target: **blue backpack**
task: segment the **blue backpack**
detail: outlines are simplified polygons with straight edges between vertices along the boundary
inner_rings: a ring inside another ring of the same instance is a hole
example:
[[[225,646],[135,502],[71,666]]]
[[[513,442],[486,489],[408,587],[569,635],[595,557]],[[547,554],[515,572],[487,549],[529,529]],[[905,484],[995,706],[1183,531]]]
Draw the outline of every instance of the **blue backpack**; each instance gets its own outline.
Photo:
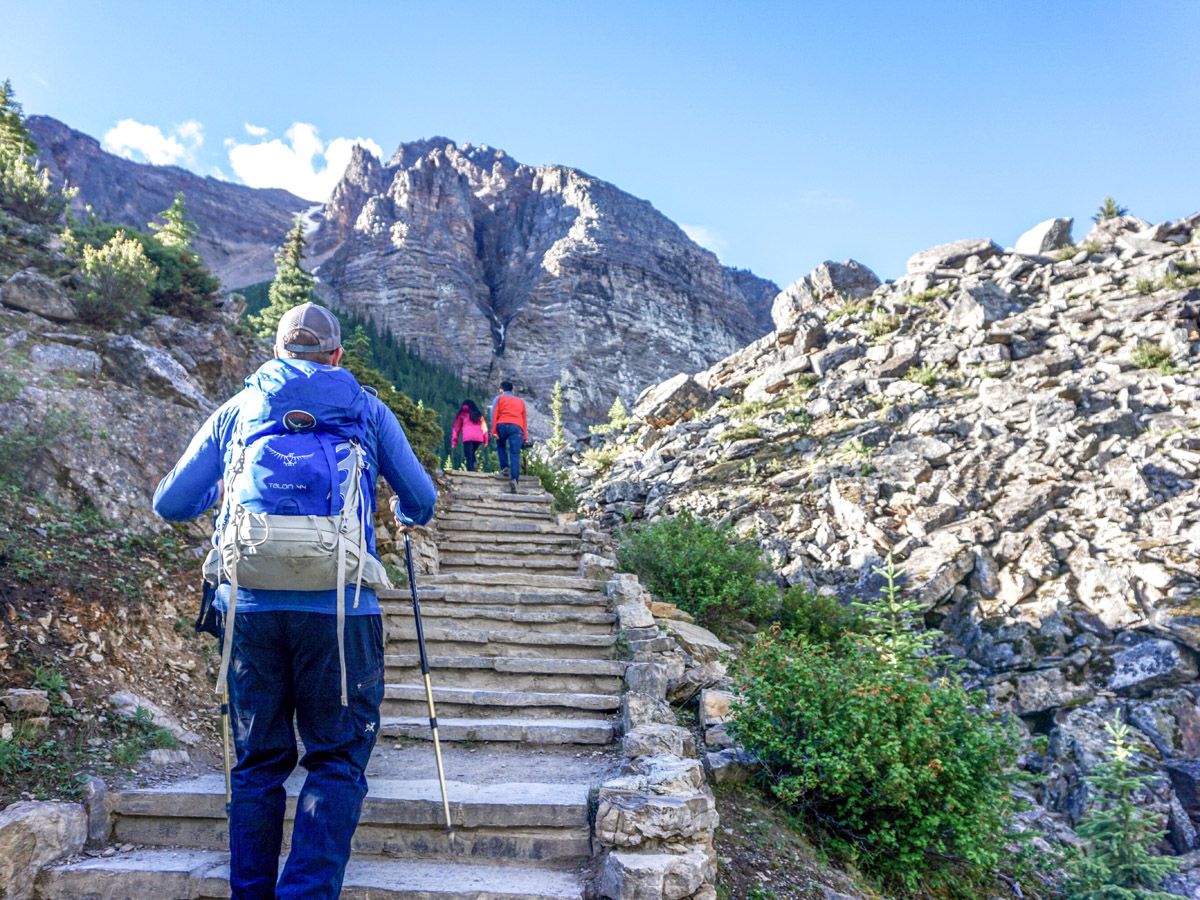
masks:
[[[224,692],[230,658],[238,588],[281,590],[337,590],[337,622],[343,706],[348,702],[344,655],[345,585],[354,582],[356,608],[363,583],[375,589],[391,587],[385,569],[367,549],[367,522],[373,511],[372,475],[364,450],[367,404],[364,390],[346,370],[291,360],[271,360],[247,380],[245,396],[225,462],[225,501],[218,521],[216,545],[205,566],[214,583],[229,582],[230,592],[217,691]]]

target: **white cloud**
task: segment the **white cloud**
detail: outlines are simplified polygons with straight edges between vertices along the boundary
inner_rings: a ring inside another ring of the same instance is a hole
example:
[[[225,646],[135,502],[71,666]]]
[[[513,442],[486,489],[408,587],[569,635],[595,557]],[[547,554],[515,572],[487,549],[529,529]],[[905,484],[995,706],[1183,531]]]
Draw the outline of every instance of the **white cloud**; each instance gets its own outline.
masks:
[[[727,243],[721,235],[708,226],[697,224],[680,224],[680,227],[692,241],[720,256],[727,247]]]
[[[252,124],[248,122],[243,125],[245,130],[251,137],[261,138],[265,137],[270,131],[265,127]]]
[[[326,144],[320,139],[317,127],[309,123],[295,122],[285,133],[285,140],[273,139],[250,143],[227,142],[229,161],[235,175],[248,186],[284,188],[303,198],[321,202],[325,201],[344,172],[355,144],[361,145],[376,157],[382,158],[382,148],[370,138],[335,138]],[[252,126],[246,125],[247,131],[253,134]]]
[[[102,146],[110,152],[128,159],[148,162],[155,165],[175,165],[192,161],[195,153],[203,143],[203,125],[195,120],[184,121],[167,133],[157,126],[141,123],[133,119],[124,119],[117,122],[103,137]]]

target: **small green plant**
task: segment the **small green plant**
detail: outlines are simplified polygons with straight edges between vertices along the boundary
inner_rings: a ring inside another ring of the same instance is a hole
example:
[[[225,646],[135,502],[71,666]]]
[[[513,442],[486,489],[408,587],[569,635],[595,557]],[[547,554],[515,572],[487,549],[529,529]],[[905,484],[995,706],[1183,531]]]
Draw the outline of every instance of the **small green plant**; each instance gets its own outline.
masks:
[[[872,571],[885,580],[879,596],[871,601],[853,601],[852,606],[862,617],[866,632],[882,656],[895,660],[914,658],[928,654],[938,633],[925,630],[921,619],[922,607],[916,598],[905,596],[901,584],[904,570],[896,565],[890,552],[883,565],[872,567]]]
[[[883,313],[877,310],[870,320],[867,326],[867,332],[872,337],[878,339],[899,329],[901,322],[900,318],[896,315]]]
[[[1059,262],[1066,262],[1070,260],[1080,252],[1080,246],[1073,244],[1069,244],[1059,249],[1055,255],[1055,259]]]
[[[64,675],[56,669],[39,666],[34,671],[33,683],[35,688],[46,691],[52,698],[66,690],[67,681]]]
[[[1139,294],[1146,295],[1153,293],[1159,287],[1154,280],[1146,278],[1140,278],[1135,283],[1135,289]]]
[[[1181,369],[1172,359],[1171,351],[1162,345],[1147,341],[1139,341],[1131,353],[1130,359],[1135,368],[1154,370],[1163,375],[1177,374]]]
[[[99,247],[85,245],[82,250],[81,267],[87,286],[76,305],[81,319],[101,327],[113,328],[134,323],[139,318],[149,302],[151,288],[158,274],[158,269],[147,257],[140,242],[118,230],[106,243]]]
[[[619,395],[614,401],[609,410],[607,423],[592,426],[588,429],[592,434],[602,435],[622,431],[626,428],[628,424],[632,421]]]
[[[1093,221],[1097,223],[1107,220],[1124,216],[1128,214],[1128,208],[1120,206],[1112,196],[1106,196],[1097,211],[1092,217]]]
[[[901,377],[905,380],[911,381],[929,389],[935,388],[944,373],[944,369],[940,364],[932,365],[927,364],[920,366],[913,366]]]
[[[1076,830],[1085,843],[1084,850],[1067,858],[1064,891],[1069,900],[1169,900],[1175,896],[1158,889],[1166,877],[1178,870],[1177,858],[1154,855],[1151,850],[1163,837],[1165,829],[1158,828],[1153,815],[1136,797],[1149,786],[1152,777],[1137,770],[1128,727],[1118,719],[1106,723],[1110,745],[1094,773],[1083,778],[1097,793],[1097,804],[1086,814]]]
[[[551,438],[547,442],[547,446],[551,453],[556,453],[565,448],[566,444],[564,421],[563,415],[564,405],[563,393],[561,380],[557,380],[553,386],[551,398],[551,408],[553,425]]]
[[[525,458],[525,469],[528,474],[538,479],[544,489],[553,496],[552,508],[554,512],[561,513],[576,512],[578,507],[577,492],[567,472],[555,466],[534,453],[530,453]]]
[[[743,619],[759,622],[769,621],[775,610],[778,589],[762,580],[769,572],[756,543],[738,538],[728,526],[720,526],[685,511],[678,515],[660,518],[649,524],[626,530],[620,541],[618,557],[621,570],[638,574],[647,587],[661,599],[674,604],[696,617],[701,624],[712,625]]]
[[[1089,256],[1094,256],[1100,254],[1104,248],[1099,241],[1093,240],[1083,243],[1083,248]]]
[[[746,401],[732,406],[728,410],[728,414],[730,418],[740,422],[752,419],[760,415],[767,410],[768,404],[764,401]]]
[[[745,422],[722,433],[721,440],[730,443],[742,440],[762,437],[762,428],[758,425],[752,422]]]
[[[862,615],[853,607],[843,603],[834,596],[811,591],[801,586],[793,586],[784,591],[781,598],[777,622],[784,631],[802,636],[811,643],[825,645],[837,645],[849,634],[862,632],[864,627]]]
[[[611,468],[619,454],[619,448],[612,446],[591,447],[582,454],[582,464],[601,474]]]
[[[946,298],[952,293],[952,289],[948,286],[937,288],[929,288],[916,294],[906,296],[903,301],[907,306],[922,307],[927,306],[940,299]]]
[[[865,315],[870,312],[872,308],[872,304],[869,298],[854,300],[849,300],[829,312],[828,317],[828,321],[836,321],[843,318],[856,318]]]

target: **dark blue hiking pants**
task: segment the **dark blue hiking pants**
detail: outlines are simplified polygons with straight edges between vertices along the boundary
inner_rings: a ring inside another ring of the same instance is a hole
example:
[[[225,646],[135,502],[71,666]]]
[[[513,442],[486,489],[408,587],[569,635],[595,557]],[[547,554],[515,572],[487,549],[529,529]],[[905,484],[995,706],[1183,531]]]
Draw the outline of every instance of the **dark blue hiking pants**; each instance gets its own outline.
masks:
[[[514,480],[520,480],[520,458],[521,450],[524,440],[524,432],[519,425],[504,423],[497,426],[498,446],[498,454],[501,469],[509,469],[510,478]]]
[[[336,617],[332,614],[277,611],[244,613],[236,617],[229,677],[230,702],[237,761],[232,773],[232,804],[230,822],[232,900],[273,900],[277,898],[338,898],[367,787],[364,772],[377,736],[384,685],[382,623],[380,615],[347,616],[345,646],[350,706],[341,707]],[[298,762],[293,715],[306,752],[299,762],[308,772],[297,802],[290,854],[281,874],[278,869],[285,813],[284,783]]]

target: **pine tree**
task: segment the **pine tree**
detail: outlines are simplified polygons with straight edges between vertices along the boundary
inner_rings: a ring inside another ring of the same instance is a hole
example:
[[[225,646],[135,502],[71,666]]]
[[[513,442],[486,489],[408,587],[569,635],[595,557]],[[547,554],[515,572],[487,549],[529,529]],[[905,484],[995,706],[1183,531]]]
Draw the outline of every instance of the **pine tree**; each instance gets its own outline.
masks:
[[[1098,223],[1105,220],[1120,217],[1128,214],[1128,209],[1119,205],[1112,196],[1106,196],[1102,204],[1092,218],[1094,222]]]
[[[552,435],[547,444],[548,449],[554,454],[566,447],[565,431],[563,419],[563,396],[561,379],[553,385],[551,404],[551,409],[553,420],[553,426]]]
[[[268,292],[268,304],[259,314],[248,318],[249,325],[262,337],[273,338],[283,315],[291,308],[314,300],[313,290],[315,283],[313,276],[302,267],[303,252],[306,245],[302,218],[298,214],[293,227],[288,233],[282,246],[276,256],[276,273]]]
[[[893,556],[889,553],[884,565],[873,567],[873,571],[885,580],[879,597],[869,601],[854,601],[851,606],[862,613],[872,641],[886,659],[897,663],[909,661],[925,655],[935,640],[936,633],[924,630],[921,618],[923,607],[917,598],[903,596],[902,580],[904,569],[896,567]]]
[[[1178,869],[1176,858],[1151,854],[1151,849],[1166,833],[1155,825],[1152,813],[1135,800],[1135,795],[1147,786],[1152,777],[1136,772],[1128,726],[1118,719],[1105,724],[1112,741],[1105,757],[1092,775],[1085,776],[1084,781],[1095,789],[1098,796],[1096,805],[1085,817],[1075,831],[1087,842],[1085,851],[1067,861],[1064,888],[1069,900],[1169,900],[1176,895],[1157,890],[1164,879]]]
[[[10,80],[6,79],[0,87],[0,161],[26,160],[36,155],[38,148],[29,130],[25,124],[22,106],[16,100]]]
[[[607,423],[590,427],[590,433],[601,435],[624,430],[631,420],[629,415],[621,399],[617,396],[609,410]]]
[[[149,223],[149,228],[156,233],[158,240],[164,245],[190,250],[191,242],[197,233],[198,227],[189,217],[183,191],[177,193],[170,207],[160,214],[163,223],[153,222]]]

